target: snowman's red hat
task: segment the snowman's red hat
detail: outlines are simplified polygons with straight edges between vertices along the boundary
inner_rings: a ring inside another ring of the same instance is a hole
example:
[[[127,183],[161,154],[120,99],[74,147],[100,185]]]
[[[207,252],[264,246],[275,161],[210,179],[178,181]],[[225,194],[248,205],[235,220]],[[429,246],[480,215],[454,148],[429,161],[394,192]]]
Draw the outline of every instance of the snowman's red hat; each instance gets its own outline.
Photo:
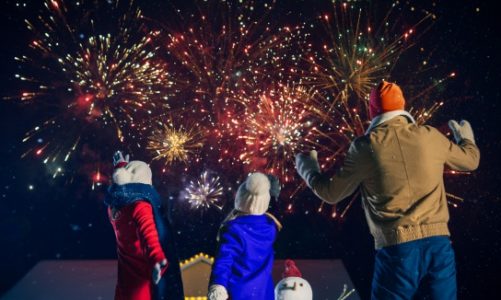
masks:
[[[300,271],[297,267],[294,261],[290,259],[286,259],[288,260],[285,260],[285,270],[283,274],[282,275],[283,278],[292,277],[302,277],[302,273]]]

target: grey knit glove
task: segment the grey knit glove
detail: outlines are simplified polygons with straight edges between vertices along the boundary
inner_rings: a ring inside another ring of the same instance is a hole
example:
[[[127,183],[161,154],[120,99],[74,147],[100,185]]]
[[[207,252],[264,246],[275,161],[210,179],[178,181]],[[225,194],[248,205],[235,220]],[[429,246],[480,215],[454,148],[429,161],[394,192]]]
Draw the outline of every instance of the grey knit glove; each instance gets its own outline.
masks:
[[[448,124],[453,134],[455,139],[458,144],[462,141],[460,140],[466,139],[474,143],[475,144],[474,134],[470,124],[467,120],[462,120],[459,124],[454,120],[449,120]]]
[[[298,173],[305,181],[308,187],[312,188],[312,184],[314,179],[321,173],[319,164],[317,158],[317,151],[313,150],[307,155],[300,153],[296,155],[296,169]]]
[[[278,198],[281,190],[281,186],[278,178],[275,176],[271,174],[267,174],[267,176],[270,182],[270,195],[275,198]]]

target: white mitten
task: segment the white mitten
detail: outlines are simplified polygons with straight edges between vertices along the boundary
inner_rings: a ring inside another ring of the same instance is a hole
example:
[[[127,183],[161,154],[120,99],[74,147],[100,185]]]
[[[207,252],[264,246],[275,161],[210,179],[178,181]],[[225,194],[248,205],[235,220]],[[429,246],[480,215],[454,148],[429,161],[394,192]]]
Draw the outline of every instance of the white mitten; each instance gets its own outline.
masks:
[[[162,276],[162,271],[167,265],[167,261],[165,258],[164,260],[155,264],[152,273],[152,277],[154,284],[158,284]]]
[[[208,300],[227,300],[229,297],[226,288],[223,286],[218,284],[214,284],[209,287],[208,298]]]
[[[317,151],[313,150],[307,155],[300,153],[296,155],[296,168],[298,173],[305,181],[308,186],[312,188],[313,179],[320,174],[320,167],[317,158]]]
[[[129,163],[129,156],[128,154],[124,157],[121,151],[116,151],[114,155],[113,156],[113,166],[116,167],[121,167],[126,164]]]
[[[474,143],[475,144],[474,134],[470,124],[467,120],[462,120],[459,124],[454,120],[449,120],[448,124],[453,134],[456,141],[456,143],[460,143],[461,140],[466,139]]]

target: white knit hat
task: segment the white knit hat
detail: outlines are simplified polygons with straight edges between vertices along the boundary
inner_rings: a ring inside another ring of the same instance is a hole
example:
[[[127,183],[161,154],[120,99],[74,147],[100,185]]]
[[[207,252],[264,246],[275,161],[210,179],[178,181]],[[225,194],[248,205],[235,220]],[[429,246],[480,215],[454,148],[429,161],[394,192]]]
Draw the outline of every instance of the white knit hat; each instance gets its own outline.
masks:
[[[270,198],[270,182],[267,176],[264,174],[256,172],[249,175],[245,182],[241,184],[237,192],[235,202],[235,210],[253,215],[263,215],[268,209]]]
[[[120,185],[131,183],[139,183],[152,185],[152,172],[149,166],[145,162],[139,161],[131,161],[124,166],[116,169],[113,174],[113,183]]]

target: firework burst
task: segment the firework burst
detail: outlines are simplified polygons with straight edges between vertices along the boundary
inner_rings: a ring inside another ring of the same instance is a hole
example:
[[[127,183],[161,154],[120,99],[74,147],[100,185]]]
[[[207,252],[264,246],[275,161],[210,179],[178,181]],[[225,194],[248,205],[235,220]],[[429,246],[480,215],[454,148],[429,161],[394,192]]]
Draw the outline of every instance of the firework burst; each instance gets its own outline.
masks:
[[[238,137],[245,141],[245,148],[239,158],[246,164],[252,164],[264,158],[266,171],[278,175],[286,182],[292,180],[294,171],[293,160],[295,154],[303,150],[305,145],[314,129],[315,117],[311,101],[312,95],[303,88],[285,85],[280,85],[276,88],[271,89],[266,93],[259,95],[256,100],[246,99],[247,109],[241,124],[238,125],[243,128],[244,133]]]
[[[341,101],[349,97],[361,99],[365,99],[373,86],[383,78],[388,77],[395,65],[401,54],[414,44],[409,39],[415,32],[417,27],[432,16],[428,14],[416,24],[402,34],[392,34],[390,26],[390,16],[393,9],[389,10],[379,26],[375,27],[369,23],[370,17],[363,14],[363,10],[347,3],[340,4],[335,2],[332,14],[324,14],[318,18],[323,26],[327,38],[320,47],[322,49],[316,53],[311,53],[311,48],[306,51],[312,54],[307,56],[311,72],[308,78],[309,83],[321,89],[335,90],[333,102]]]
[[[434,15],[426,11],[423,17],[412,26],[408,27],[400,33],[395,33],[398,21],[394,20],[393,13],[396,3],[386,14],[378,26],[369,22],[373,18],[365,14],[364,10],[356,8],[354,4],[333,2],[333,13],[326,13],[319,16],[326,39],[319,45],[311,42],[305,50],[306,69],[304,82],[307,86],[311,86],[318,91],[317,106],[322,115],[323,122],[319,129],[320,141],[319,145],[326,144],[336,146],[322,148],[332,152],[323,154],[330,162],[335,162],[337,157],[345,152],[350,142],[356,137],[364,134],[370,122],[368,99],[371,88],[377,85],[384,78],[388,79],[404,52],[411,48],[422,33],[427,31],[433,22]],[[451,75],[424,89],[424,93],[408,98],[409,110],[413,113],[420,124],[426,121],[443,105],[443,101],[434,101],[430,106],[426,105],[424,99],[438,85],[443,83],[445,79],[455,76]]]
[[[184,191],[183,195],[185,200],[189,202],[192,208],[196,209],[203,208],[209,208],[210,206],[214,206],[221,210],[221,207],[219,203],[223,194],[223,189],[220,183],[220,178],[217,176],[211,176],[208,171],[204,171],[196,181],[191,181]]]
[[[154,155],[154,160],[163,160],[166,166],[180,160],[186,164],[190,156],[203,146],[204,138],[203,132],[198,129],[198,126],[194,126],[188,129],[181,127],[177,130],[171,123],[161,124],[161,127],[154,130],[152,135],[149,137],[149,141],[147,147]]]
[[[141,10],[134,8],[132,1],[122,5],[117,2],[89,3],[85,1],[68,4],[60,0],[46,0],[44,4],[44,9],[37,19],[25,21],[28,29],[33,35],[29,53],[15,58],[22,66],[22,73],[14,75],[27,86],[18,98],[29,104],[47,108],[50,118],[27,133],[24,141],[38,140],[40,145],[25,152],[43,156],[54,161],[61,157],[66,161],[77,148],[84,134],[107,128],[112,129],[119,141],[123,141],[135,125],[136,119],[149,115],[157,108],[165,108],[172,84],[166,65],[156,57],[157,47],[153,44],[159,32],[146,29],[142,21]]]
[[[274,6],[274,1],[241,1],[237,4],[232,1],[211,0],[204,3],[197,3],[198,11],[194,13],[179,12],[180,20],[179,24],[168,26],[169,30],[167,45],[168,55],[181,71],[179,77],[184,78],[193,94],[190,98],[194,99],[196,110],[203,119],[207,119],[212,126],[224,128],[231,125],[225,121],[227,112],[236,110],[234,100],[243,94],[250,95],[260,91],[262,86],[269,82],[274,82],[279,77],[295,58],[290,57],[293,37],[299,29],[275,25],[271,22],[270,14]]]
[[[318,20],[321,24],[322,37],[304,45],[303,67],[303,84],[317,92],[315,99],[316,115],[321,121],[315,127],[309,141],[317,149],[321,152],[321,167],[327,170],[343,157],[353,139],[364,134],[370,122],[368,97],[371,89],[383,79],[389,79],[404,54],[408,52],[423,33],[427,31],[433,23],[435,16],[424,10],[424,16],[411,26],[402,26],[394,12],[399,4],[395,4],[387,12],[379,25],[371,23],[372,17],[354,3],[341,3],[334,1],[332,13],[325,13],[319,16]],[[438,101],[430,96],[446,79],[454,77],[454,72],[444,78],[436,80],[431,84],[419,89],[420,93],[414,93],[414,89],[401,83],[408,92],[407,102],[410,112],[415,116],[418,123],[422,124],[430,119],[433,115],[444,103],[443,99]],[[353,203],[358,197],[354,195],[339,215],[333,207],[332,218],[343,218]],[[412,71],[413,77],[410,81],[419,82],[419,76],[426,61],[421,65],[416,65]],[[421,47],[420,52],[425,51]]]

